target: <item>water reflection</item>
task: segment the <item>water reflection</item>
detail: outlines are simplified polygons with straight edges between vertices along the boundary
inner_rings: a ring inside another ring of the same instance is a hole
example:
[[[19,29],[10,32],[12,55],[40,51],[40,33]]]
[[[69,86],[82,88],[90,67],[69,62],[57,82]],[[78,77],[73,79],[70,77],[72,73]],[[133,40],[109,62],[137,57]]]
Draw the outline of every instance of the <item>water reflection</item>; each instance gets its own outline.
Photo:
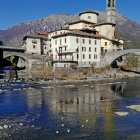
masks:
[[[30,91],[26,91],[26,101],[28,108],[45,108],[45,107],[49,109],[47,113],[51,114],[48,116],[55,116],[55,120],[56,120],[67,125],[76,131],[74,132],[70,132],[72,133],[71,137],[75,137],[77,131],[77,133],[81,134],[77,136],[80,137],[84,132],[85,136],[89,136],[93,133],[95,133],[100,130],[101,134],[108,139],[113,137],[114,129],[114,112],[113,108],[114,108],[113,100],[116,100],[120,98],[111,92],[110,85],[95,85],[93,89],[81,86],[82,87],[73,88],[65,87],[61,88],[57,88],[49,90],[43,90],[39,91],[35,90]],[[56,128],[60,129],[61,130],[57,125]],[[84,128],[82,128],[82,125],[84,125]],[[60,119],[63,117],[63,120]],[[103,117],[104,121],[102,119]]]
[[[140,79],[135,79],[135,82],[130,81],[119,83],[114,83],[96,84],[91,87],[85,86],[81,86],[73,87],[67,86],[52,88],[41,88],[45,85],[40,85],[31,83],[17,82],[9,83],[9,86],[7,87],[7,91],[0,93],[0,126],[2,126],[6,123],[8,126],[12,125],[13,127],[8,129],[8,131],[3,130],[1,131],[9,135],[4,137],[0,132],[0,137],[7,138],[11,135],[13,137],[10,139],[21,139],[21,136],[30,139],[95,139],[100,139],[104,140],[115,139],[124,139],[126,135],[131,135],[130,131],[136,134],[140,132],[140,123],[136,121],[139,120],[139,116],[128,110],[126,106],[135,103],[135,104],[140,102],[139,98],[132,98],[134,97],[138,97],[138,92],[140,92],[139,83],[140,83]],[[125,111],[125,110],[129,111],[130,115],[124,118],[120,118],[114,115],[114,112],[119,111]],[[20,126],[19,123],[23,123],[23,126]],[[135,119],[131,118],[135,117]],[[21,90],[14,90],[19,89]]]

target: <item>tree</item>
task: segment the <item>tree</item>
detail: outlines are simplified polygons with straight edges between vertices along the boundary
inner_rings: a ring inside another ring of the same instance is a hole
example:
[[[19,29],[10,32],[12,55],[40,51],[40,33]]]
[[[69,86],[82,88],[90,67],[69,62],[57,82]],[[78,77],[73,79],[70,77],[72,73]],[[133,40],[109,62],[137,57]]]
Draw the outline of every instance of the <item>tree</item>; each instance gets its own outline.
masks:
[[[136,68],[138,66],[139,58],[136,56],[127,56],[126,59],[129,65],[130,63],[131,67]]]

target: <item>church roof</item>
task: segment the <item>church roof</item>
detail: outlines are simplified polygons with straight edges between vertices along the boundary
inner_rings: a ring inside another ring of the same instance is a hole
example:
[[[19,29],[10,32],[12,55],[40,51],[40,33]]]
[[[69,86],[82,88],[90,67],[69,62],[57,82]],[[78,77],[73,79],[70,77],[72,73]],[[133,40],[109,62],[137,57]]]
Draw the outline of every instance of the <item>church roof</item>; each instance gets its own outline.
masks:
[[[76,21],[68,24],[70,25],[83,22],[84,23],[91,24],[95,24],[95,23],[84,20],[80,20]]]
[[[82,14],[88,13],[92,13],[97,15],[98,17],[99,13],[94,11],[88,10],[86,11],[84,11],[80,13],[79,14],[80,17]]]

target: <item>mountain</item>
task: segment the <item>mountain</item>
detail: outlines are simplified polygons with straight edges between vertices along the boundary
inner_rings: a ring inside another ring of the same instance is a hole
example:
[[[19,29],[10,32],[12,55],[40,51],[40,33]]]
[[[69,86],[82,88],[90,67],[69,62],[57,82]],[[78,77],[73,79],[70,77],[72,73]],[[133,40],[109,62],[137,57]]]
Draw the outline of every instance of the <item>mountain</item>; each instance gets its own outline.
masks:
[[[47,17],[39,19],[35,21],[30,21],[26,23],[22,23],[18,25],[11,27],[5,30],[0,30],[0,40],[2,40],[3,41],[5,45],[14,46],[19,46],[22,44],[22,40],[25,35],[30,34],[37,32],[48,31],[52,31],[52,30],[64,28],[65,25],[71,22],[78,21],[79,19],[79,18],[78,14],[74,15],[61,14],[57,14],[55,15],[51,15]],[[117,12],[116,15],[116,36],[121,39],[124,39],[126,43],[126,48],[140,48],[140,24],[133,21],[125,17]],[[97,11],[99,12],[98,22],[105,22],[106,20],[106,12],[101,12]]]

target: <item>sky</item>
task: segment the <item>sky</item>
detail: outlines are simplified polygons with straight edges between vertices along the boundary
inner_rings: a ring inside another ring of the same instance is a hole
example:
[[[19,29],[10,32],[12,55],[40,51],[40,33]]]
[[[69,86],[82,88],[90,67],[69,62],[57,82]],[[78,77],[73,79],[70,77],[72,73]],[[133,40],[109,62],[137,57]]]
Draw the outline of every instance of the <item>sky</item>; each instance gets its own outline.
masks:
[[[106,7],[106,0],[0,0],[0,30],[4,30],[9,27],[16,25],[20,23],[24,23],[30,21],[36,20],[41,18],[46,17],[52,14],[68,14],[73,15],[81,12],[86,10],[101,11],[105,11]],[[140,4],[140,0],[115,0],[117,1],[117,5],[116,7],[117,11],[126,17],[127,17],[139,23],[140,23],[140,7],[139,9]]]

